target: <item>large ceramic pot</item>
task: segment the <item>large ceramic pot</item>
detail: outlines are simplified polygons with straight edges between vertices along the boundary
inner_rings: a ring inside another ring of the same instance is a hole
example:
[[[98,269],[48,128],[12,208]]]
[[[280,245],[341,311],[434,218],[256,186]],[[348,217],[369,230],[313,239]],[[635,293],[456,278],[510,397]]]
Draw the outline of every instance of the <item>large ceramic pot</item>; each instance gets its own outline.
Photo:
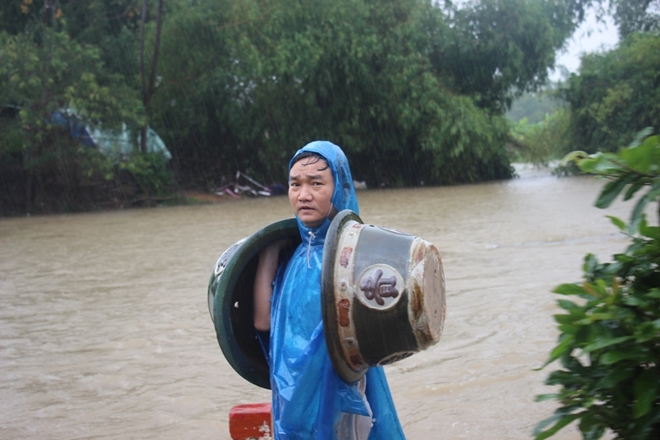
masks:
[[[334,218],[325,241],[322,282],[322,300],[325,338],[334,368],[345,381],[352,382],[361,378],[369,367],[388,364],[407,357],[438,342],[442,333],[446,310],[445,301],[445,286],[442,262],[438,250],[430,243],[416,236],[372,225],[365,225],[354,212],[347,210],[341,212]]]

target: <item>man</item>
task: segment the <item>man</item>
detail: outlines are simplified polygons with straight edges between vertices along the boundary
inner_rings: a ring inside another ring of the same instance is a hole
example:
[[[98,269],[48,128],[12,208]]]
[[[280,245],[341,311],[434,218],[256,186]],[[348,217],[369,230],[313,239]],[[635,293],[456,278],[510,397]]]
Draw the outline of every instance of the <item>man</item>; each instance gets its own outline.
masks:
[[[321,274],[324,240],[332,219],[337,212],[348,208],[358,214],[358,204],[347,159],[339,147],[327,141],[316,141],[305,146],[294,155],[289,166],[289,199],[297,220],[302,242],[286,262],[277,261],[284,242],[275,242],[261,251],[254,289],[255,309],[254,323],[257,331],[270,332],[270,346],[268,356],[271,380],[274,433],[275,439],[327,440],[405,439],[397,416],[382,367],[371,368],[362,379],[355,383],[346,383],[334,372],[324,339],[321,304]]]

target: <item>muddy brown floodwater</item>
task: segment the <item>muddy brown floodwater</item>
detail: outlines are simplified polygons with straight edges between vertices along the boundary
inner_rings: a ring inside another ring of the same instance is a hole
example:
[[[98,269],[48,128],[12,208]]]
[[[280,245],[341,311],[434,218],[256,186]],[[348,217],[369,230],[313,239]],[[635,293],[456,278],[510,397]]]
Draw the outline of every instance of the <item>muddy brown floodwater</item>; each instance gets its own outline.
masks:
[[[291,216],[286,197],[235,201],[210,205],[25,218],[0,219],[0,439],[228,439],[228,412],[235,404],[269,401],[269,392],[244,381],[226,362],[217,343],[206,300],[207,283],[215,261],[228,246],[273,221]],[[605,259],[625,248],[627,241],[606,218],[607,214],[627,218],[631,206],[620,203],[605,211],[592,206],[602,182],[590,177],[554,178],[546,171],[522,170],[520,179],[478,185],[400,190],[372,190],[358,193],[363,221],[416,234],[434,243],[442,254],[446,278],[448,311],[442,340],[428,350],[385,368],[403,427],[409,439],[529,439],[536,423],[553,413],[554,402],[534,403],[534,395],[553,391],[542,383],[551,369],[533,371],[544,362],[558,335],[552,316],[558,310],[552,288],[560,283],[580,281],[582,257],[589,251]],[[556,435],[557,439],[580,439],[575,427]]]

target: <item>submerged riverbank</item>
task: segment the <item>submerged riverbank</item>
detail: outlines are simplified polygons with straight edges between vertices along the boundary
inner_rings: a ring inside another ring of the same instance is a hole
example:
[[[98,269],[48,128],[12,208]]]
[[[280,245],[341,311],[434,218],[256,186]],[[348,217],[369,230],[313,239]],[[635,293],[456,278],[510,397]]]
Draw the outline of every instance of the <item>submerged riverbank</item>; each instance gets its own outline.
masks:
[[[224,186],[217,189],[190,188],[186,189],[172,189],[169,193],[158,196],[139,195],[139,190],[135,182],[126,177],[115,182],[89,179],[83,181],[76,193],[64,192],[58,186],[52,187],[51,191],[43,190],[40,197],[27,206],[23,198],[25,190],[17,181],[12,185],[5,182],[6,189],[0,197],[0,217],[28,217],[38,215],[54,215],[150,208],[206,204],[265,197],[267,195],[257,193],[260,188],[249,182],[253,190],[251,194],[225,190]],[[551,167],[541,167],[529,164],[513,163],[516,178],[527,177],[535,175],[548,175],[551,171]],[[286,188],[279,183],[278,190],[270,196],[274,197],[285,194]],[[368,190],[365,182],[355,182],[357,190]]]

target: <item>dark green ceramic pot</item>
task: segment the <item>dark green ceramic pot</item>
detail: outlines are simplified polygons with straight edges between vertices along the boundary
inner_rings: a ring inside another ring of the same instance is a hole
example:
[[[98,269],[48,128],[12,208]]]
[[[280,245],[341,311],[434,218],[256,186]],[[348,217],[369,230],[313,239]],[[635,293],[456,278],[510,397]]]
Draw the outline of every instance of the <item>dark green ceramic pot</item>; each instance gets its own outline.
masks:
[[[250,382],[263,388],[270,389],[269,370],[262,346],[253,325],[253,286],[259,254],[262,248],[272,242],[283,238],[289,240],[291,252],[300,242],[299,230],[295,219],[291,218],[269,224],[252,235],[234,244],[223,253],[215,265],[208,285],[208,298],[209,312],[214,323],[218,342],[226,359],[238,374]]]

